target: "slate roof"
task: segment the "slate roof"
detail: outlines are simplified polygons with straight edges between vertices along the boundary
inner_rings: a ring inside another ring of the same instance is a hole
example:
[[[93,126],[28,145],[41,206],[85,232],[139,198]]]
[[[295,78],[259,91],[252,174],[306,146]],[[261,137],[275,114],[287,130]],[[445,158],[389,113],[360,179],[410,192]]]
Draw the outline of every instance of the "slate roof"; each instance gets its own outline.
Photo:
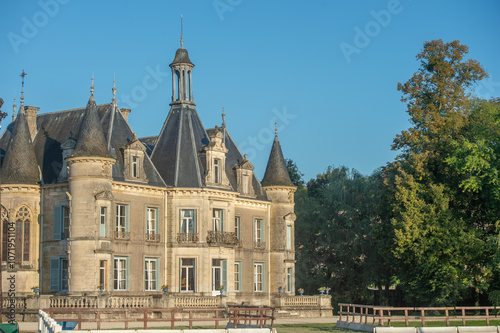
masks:
[[[74,132],[73,136],[78,137],[83,121],[86,107],[47,113],[42,113],[37,115],[37,133],[34,139],[34,148],[37,162],[40,167],[44,184],[56,183],[63,164],[62,155],[61,144],[71,136],[71,131]],[[123,160],[121,148],[127,143],[133,139],[133,133],[130,127],[117,107],[113,109],[111,104],[104,104],[100,105],[96,105],[97,116],[105,139],[105,144],[108,144],[108,133],[111,128],[111,143],[110,147],[111,155],[118,158],[112,170],[113,179],[119,181],[125,181],[123,178]],[[154,186],[164,187],[165,184],[151,162],[149,156],[145,156],[144,167],[148,180],[147,184]],[[19,115],[15,123],[11,123],[0,138],[0,153],[4,153],[12,135],[16,123],[18,123]]]
[[[6,131],[8,138],[3,142],[8,144],[2,145],[6,150],[0,173],[0,180],[1,184],[37,184],[40,180],[40,173],[37,162],[26,117],[24,110],[20,109],[16,122],[11,124]]]
[[[262,182],[261,181],[262,186],[294,186],[290,179],[279,141],[278,137],[276,134],[273,144],[264,176]]]
[[[89,156],[96,157],[113,158],[107,147],[102,128],[97,112],[97,106],[93,95],[91,95],[88,102],[84,115],[78,136],[77,137],[76,145],[71,156],[76,157]]]
[[[170,111],[164,124],[151,155],[151,159],[165,182],[168,186],[179,187],[202,187],[203,183],[202,178],[203,172],[198,153],[209,141],[207,134],[195,109],[190,105],[181,103],[173,106]]]

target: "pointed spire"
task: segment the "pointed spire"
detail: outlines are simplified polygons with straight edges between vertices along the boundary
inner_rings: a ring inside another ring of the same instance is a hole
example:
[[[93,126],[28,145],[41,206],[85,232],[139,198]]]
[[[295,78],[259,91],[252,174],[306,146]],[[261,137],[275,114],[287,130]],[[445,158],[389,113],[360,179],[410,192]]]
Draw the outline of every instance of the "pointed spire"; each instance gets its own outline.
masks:
[[[225,119],[225,115],[226,115],[224,110],[224,106],[223,105],[222,112],[222,128],[224,128],[225,130],[226,126]]]
[[[277,134],[277,122],[275,125],[275,130],[276,134],[271,151],[266,169],[262,183],[261,181],[262,186],[294,186],[290,179],[279,141]]]
[[[84,156],[95,157],[112,158],[112,156],[107,148],[106,142],[100,121],[95,100],[92,94],[90,97],[86,108],[84,112],[84,116],[82,121],[75,148],[71,156],[76,157]],[[93,94],[93,79],[92,82],[92,92]]]
[[[21,102],[20,109],[24,110],[24,77],[28,74],[24,72],[24,68],[22,72],[20,75],[22,78],[22,86],[21,99],[20,97]]]
[[[40,180],[40,174],[34,149],[24,109],[20,108],[17,118],[14,124],[10,141],[7,146],[5,155],[0,174],[0,180],[2,184],[37,184]]]
[[[13,122],[14,122],[16,118],[16,113],[15,115],[17,105],[16,104],[16,99],[14,98],[13,108],[12,121]]]
[[[182,49],[183,47],[183,24],[182,20],[183,22],[183,17],[181,13],[181,33],[180,44]]]
[[[115,79],[114,77],[112,92],[113,90],[113,97],[112,102],[115,106],[116,104],[116,92]]]
[[[94,94],[94,73],[92,73],[91,86],[91,96],[95,95]]]
[[[275,137],[279,136],[278,135],[277,118],[275,121]]]

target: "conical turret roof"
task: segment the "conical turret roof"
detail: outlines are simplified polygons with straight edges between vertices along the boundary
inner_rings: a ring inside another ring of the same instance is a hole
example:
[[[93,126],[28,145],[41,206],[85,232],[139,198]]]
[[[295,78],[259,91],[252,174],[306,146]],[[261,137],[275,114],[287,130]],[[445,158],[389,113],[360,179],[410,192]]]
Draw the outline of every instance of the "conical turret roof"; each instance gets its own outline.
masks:
[[[294,186],[290,179],[279,141],[278,137],[276,134],[273,144],[264,176],[262,183],[261,181],[262,186]]]
[[[113,158],[108,149],[107,150],[107,145],[97,111],[96,103],[93,95],[91,95],[88,102],[77,140],[76,146],[71,157],[81,157],[83,156],[94,157]]]
[[[20,108],[17,118],[15,122],[10,141],[7,147],[0,174],[0,178],[1,184],[37,184],[40,180],[40,174],[26,117],[24,110]]]

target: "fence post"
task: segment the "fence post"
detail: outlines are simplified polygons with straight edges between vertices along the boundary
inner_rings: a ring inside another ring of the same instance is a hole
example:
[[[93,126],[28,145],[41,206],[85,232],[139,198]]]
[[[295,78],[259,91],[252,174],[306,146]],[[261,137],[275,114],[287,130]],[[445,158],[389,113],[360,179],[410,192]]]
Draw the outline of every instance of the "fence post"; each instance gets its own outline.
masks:
[[[422,327],[425,327],[425,310],[423,309],[421,309],[421,317]]]
[[[408,311],[407,309],[404,310],[405,316],[405,326],[407,327],[409,326]]]
[[[486,325],[488,326],[490,325],[489,320],[489,309],[487,308],[485,309],[486,313]]]
[[[342,309],[343,305],[342,304],[338,304],[340,305],[339,318],[339,320],[342,321]]]
[[[465,308],[462,308],[462,325],[465,326],[466,326],[465,313]]]
[[[379,309],[379,325],[383,327],[384,326],[383,317],[383,309]]]
[[[449,321],[449,312],[448,308],[445,309],[446,321],[446,325],[448,328],[450,324]]]

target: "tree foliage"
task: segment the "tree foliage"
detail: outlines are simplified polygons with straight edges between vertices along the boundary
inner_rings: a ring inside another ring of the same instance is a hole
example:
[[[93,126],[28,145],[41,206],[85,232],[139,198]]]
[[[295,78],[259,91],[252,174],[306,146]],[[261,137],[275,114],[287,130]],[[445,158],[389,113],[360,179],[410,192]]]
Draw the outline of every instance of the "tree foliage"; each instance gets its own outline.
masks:
[[[407,82],[398,84],[398,90],[403,94],[401,100],[406,103],[411,127],[396,136],[391,148],[400,152],[395,161],[378,170],[368,177],[345,167],[329,168],[297,192],[296,205],[297,286],[312,292],[321,285],[331,286],[337,301],[360,302],[376,301],[381,304],[396,305],[389,295],[388,287],[394,285],[403,294],[405,303],[411,305],[454,305],[461,303],[500,302],[500,249],[499,245],[500,205],[500,97],[488,101],[475,98],[471,95],[475,83],[488,76],[478,61],[467,59],[468,47],[457,41],[445,43],[441,40],[427,41],[417,58],[421,66]],[[293,162],[289,161],[288,167],[295,183],[300,185],[301,175]],[[384,290],[383,298],[373,300],[367,287]]]

